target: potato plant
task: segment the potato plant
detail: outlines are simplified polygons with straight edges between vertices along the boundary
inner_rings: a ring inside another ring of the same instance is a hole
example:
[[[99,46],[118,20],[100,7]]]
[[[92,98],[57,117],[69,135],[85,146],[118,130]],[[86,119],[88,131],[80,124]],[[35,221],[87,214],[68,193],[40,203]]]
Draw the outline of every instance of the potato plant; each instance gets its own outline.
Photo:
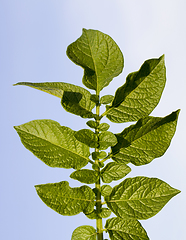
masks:
[[[84,69],[84,73],[82,81],[86,88],[91,89],[91,92],[79,86],[63,82],[48,82],[38,83],[22,82],[15,84],[28,86],[45,92],[60,98],[62,107],[68,112],[87,119],[86,128],[75,131],[52,120],[35,120],[15,127],[24,146],[47,165],[51,167],[74,169],[70,177],[82,183],[80,187],[71,188],[66,180],[56,183],[43,184],[35,186],[38,195],[46,205],[62,215],[71,216],[83,212],[86,217],[96,221],[96,228],[86,225],[77,227],[72,234],[71,240],[104,240],[104,231],[108,232],[111,240],[148,240],[149,237],[139,221],[152,217],[158,213],[173,196],[177,195],[180,191],[173,188],[168,184],[160,179],[141,176],[130,178],[124,178],[131,170],[128,164],[138,166],[148,164],[154,159],[162,156],[168,148],[175,133],[179,111],[175,111],[164,117],[149,116],[160,100],[166,81],[166,71],[163,56],[145,61],[138,71],[130,73],[127,77],[125,83],[117,89],[114,96],[110,95],[101,96],[102,89],[108,86],[110,82],[122,72],[124,65],[124,59],[121,50],[111,37],[99,31],[83,29],[82,35],[67,48],[67,56],[76,64]],[[105,117],[115,123],[135,122],[120,133],[113,133],[109,131],[110,124],[104,122]],[[120,183],[112,188],[108,183],[123,179]],[[102,222],[103,218],[108,218],[104,227]],[[104,111],[99,110],[101,105],[105,106]],[[95,184],[94,188],[89,187],[88,184]],[[109,218],[112,212],[116,216]]]

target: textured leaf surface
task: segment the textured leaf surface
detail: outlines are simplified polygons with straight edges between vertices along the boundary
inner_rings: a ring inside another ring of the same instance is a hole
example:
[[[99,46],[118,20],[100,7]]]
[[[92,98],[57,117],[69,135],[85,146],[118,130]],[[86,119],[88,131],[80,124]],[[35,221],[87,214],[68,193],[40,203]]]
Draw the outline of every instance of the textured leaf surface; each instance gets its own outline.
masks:
[[[99,31],[95,30],[89,30],[83,29],[83,32],[80,38],[79,38],[74,42],[68,46],[67,50],[67,54],[70,59],[75,63],[80,66],[84,68],[84,73],[83,82],[86,87],[96,90],[96,93],[100,91],[110,83],[113,78],[119,75],[122,71],[124,63],[123,57],[122,53],[117,45],[113,39],[107,35]]]
[[[110,95],[104,95],[106,96],[102,96],[100,100],[100,103],[103,104],[108,104],[112,102],[114,98],[114,96]]]
[[[49,207],[57,212],[62,215],[70,216],[78,214],[81,212],[85,212],[88,213],[93,211],[95,203],[94,201],[95,197],[95,195],[91,188],[87,186],[85,186],[74,188],[69,187],[69,183],[66,181],[61,181],[63,182],[55,183],[50,183],[46,184],[38,185],[35,186],[37,193],[43,202]]]
[[[100,133],[99,136],[99,148],[100,150],[104,150],[111,146],[113,146],[117,144],[117,139],[115,135],[111,132],[107,131],[104,131]]]
[[[95,171],[87,169],[81,169],[83,170],[78,170],[74,172],[70,175],[71,178],[79,181],[83,183],[89,184],[96,183],[98,181],[99,177],[99,175],[97,171]]]
[[[111,215],[112,211],[110,209],[106,208],[102,208],[100,213],[99,213],[95,210],[91,213],[90,214],[86,214],[86,216],[90,219],[96,219],[103,218],[107,218]]]
[[[166,79],[166,73],[164,61],[164,56],[162,56],[158,59],[152,59],[145,61],[139,71],[131,73],[127,76],[126,83],[122,86],[116,91],[114,101],[113,99],[112,105],[107,107],[105,114],[110,121],[119,123],[126,122],[135,121],[145,116],[150,114],[157,105],[160,99],[165,85]]]
[[[79,169],[83,167],[88,164],[89,158],[89,148],[85,145],[76,140],[74,136],[74,131],[67,127],[62,126],[58,123],[52,120],[36,120],[17,126],[15,128],[21,139],[23,145],[46,164],[51,167],[55,167],[70,168]]]
[[[121,179],[127,175],[131,170],[130,167],[125,164],[121,164],[113,162],[111,162],[107,164],[101,171],[101,177],[103,182],[105,183],[109,183],[113,181],[114,179],[115,181]]]
[[[102,185],[101,188],[101,195],[105,197],[110,195],[112,191],[112,187],[109,185]]]
[[[176,129],[177,121],[179,110],[163,118],[157,117],[146,117],[141,119],[134,125],[132,125],[124,130],[122,133],[116,135],[118,140],[118,144],[111,149],[114,155],[112,158],[117,162],[123,162],[127,163],[130,162],[136,165],[142,165],[150,163],[153,159],[162,156],[170,145],[172,137],[173,137]]]
[[[92,131],[88,129],[83,129],[78,131],[77,131],[74,136],[75,136],[76,139],[81,142],[92,148],[96,148],[98,145],[98,138],[96,134]]]
[[[95,129],[99,126],[98,125],[95,121],[91,120],[89,120],[89,121],[85,123],[91,128]]]
[[[107,230],[111,239],[112,240],[149,240],[149,239],[146,232],[138,220],[130,219],[112,218],[111,218],[106,221],[106,223],[105,227]]]
[[[110,125],[106,123],[101,123],[99,126],[99,131],[107,131],[110,127]]]
[[[136,177],[134,178],[129,178],[125,180],[118,185],[114,187],[111,194],[107,199],[107,205],[119,218],[124,218],[147,219],[157,214],[173,196],[177,195],[180,191],[173,188],[162,180],[156,178],[140,177]]]
[[[81,226],[75,229],[72,235],[72,236],[71,240],[96,240],[97,232],[96,234],[96,230],[91,226],[85,225],[83,226]]]
[[[72,84],[61,82],[53,82],[35,83],[25,82],[21,82],[14,85],[23,85],[31,87],[45,92],[53,95],[57,97],[62,98],[62,105],[66,111],[78,115],[82,117],[93,117],[93,113],[90,111],[95,107],[95,103],[90,100],[91,96],[91,93],[85,89],[81,87]]]

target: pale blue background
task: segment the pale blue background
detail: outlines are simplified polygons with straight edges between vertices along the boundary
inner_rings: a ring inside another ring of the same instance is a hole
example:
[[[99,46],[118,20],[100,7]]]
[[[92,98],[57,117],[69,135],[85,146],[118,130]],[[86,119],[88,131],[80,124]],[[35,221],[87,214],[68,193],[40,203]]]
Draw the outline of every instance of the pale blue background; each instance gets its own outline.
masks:
[[[124,83],[128,73],[138,70],[145,59],[154,58],[165,54],[167,73],[167,83],[159,106],[153,111],[152,116],[164,116],[181,107],[177,131],[172,142],[171,146],[164,156],[155,160],[148,165],[140,167],[132,167],[132,171],[129,176],[140,176],[157,177],[167,182],[174,187],[179,189],[183,192],[174,198],[156,216],[146,221],[141,221],[151,240],[186,240],[186,209],[185,205],[186,199],[186,161],[185,157],[186,141],[186,130],[185,126],[186,120],[186,79],[185,75],[186,63],[186,0],[158,0],[154,1],[144,0],[62,0],[0,0],[0,51],[1,123],[0,154],[1,158],[0,193],[0,239],[5,240],[52,240],[69,240],[74,229],[81,225],[87,224],[95,226],[95,221],[89,220],[82,214],[71,217],[61,216],[49,208],[40,200],[35,191],[34,185],[44,183],[70,180],[70,186],[81,186],[78,182],[68,177],[72,170],[60,169],[52,169],[44,164],[23,147],[13,127],[35,119],[52,119],[57,121],[62,125],[78,130],[85,127],[85,121],[79,117],[65,112],[60,104],[60,99],[33,89],[19,86],[13,88],[12,84],[21,81],[41,82],[48,81],[63,81],[83,86],[81,82],[83,70],[71,62],[66,55],[66,47],[81,35],[82,28],[90,28],[99,30],[110,35],[120,47],[125,57],[125,68],[122,74],[111,83],[102,93],[107,94],[114,94],[115,90]],[[116,133],[126,128],[126,124],[112,124],[111,130]]]

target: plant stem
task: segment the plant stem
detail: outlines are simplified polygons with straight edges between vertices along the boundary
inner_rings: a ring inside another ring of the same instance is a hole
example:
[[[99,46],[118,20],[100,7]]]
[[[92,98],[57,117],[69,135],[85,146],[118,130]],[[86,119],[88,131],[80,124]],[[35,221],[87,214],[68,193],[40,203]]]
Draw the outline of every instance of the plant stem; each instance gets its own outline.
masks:
[[[101,213],[102,208],[101,199],[101,194],[100,177],[99,179],[96,183],[95,186],[97,190],[96,201],[96,209],[98,213]],[[96,219],[97,233],[97,239],[99,240],[103,240],[103,232],[102,228],[103,230],[102,223],[102,218],[98,218],[100,219]],[[98,102],[96,105],[96,111],[97,119],[96,117],[97,128],[96,128],[95,132],[98,136],[99,132],[99,128],[98,128],[100,123],[99,114],[100,110],[100,106]],[[99,160],[94,161],[97,163],[98,167],[98,170],[100,174],[100,168],[98,164]],[[95,152],[99,152],[99,149],[97,148],[95,148]]]

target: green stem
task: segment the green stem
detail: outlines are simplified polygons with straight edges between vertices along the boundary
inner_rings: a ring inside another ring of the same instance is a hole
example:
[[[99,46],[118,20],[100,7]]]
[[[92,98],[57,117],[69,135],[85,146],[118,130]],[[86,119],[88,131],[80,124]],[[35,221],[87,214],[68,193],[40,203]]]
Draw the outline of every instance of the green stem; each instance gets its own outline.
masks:
[[[98,213],[101,213],[102,208],[101,199],[101,192],[100,177],[99,179],[96,183],[95,186],[97,190],[96,201],[96,209]],[[102,218],[98,218],[100,219],[96,219],[97,233],[97,239],[99,240],[103,240],[103,233]],[[100,109],[100,105],[98,104],[100,103],[96,104],[96,114],[97,116],[96,121],[98,127],[100,123],[99,115]],[[96,128],[95,132],[98,136],[99,132],[99,129],[97,126],[97,130]],[[95,152],[99,152],[99,149],[97,148],[95,148]],[[99,160],[97,160],[94,162],[98,164]],[[98,167],[98,170],[100,174],[100,167]]]

